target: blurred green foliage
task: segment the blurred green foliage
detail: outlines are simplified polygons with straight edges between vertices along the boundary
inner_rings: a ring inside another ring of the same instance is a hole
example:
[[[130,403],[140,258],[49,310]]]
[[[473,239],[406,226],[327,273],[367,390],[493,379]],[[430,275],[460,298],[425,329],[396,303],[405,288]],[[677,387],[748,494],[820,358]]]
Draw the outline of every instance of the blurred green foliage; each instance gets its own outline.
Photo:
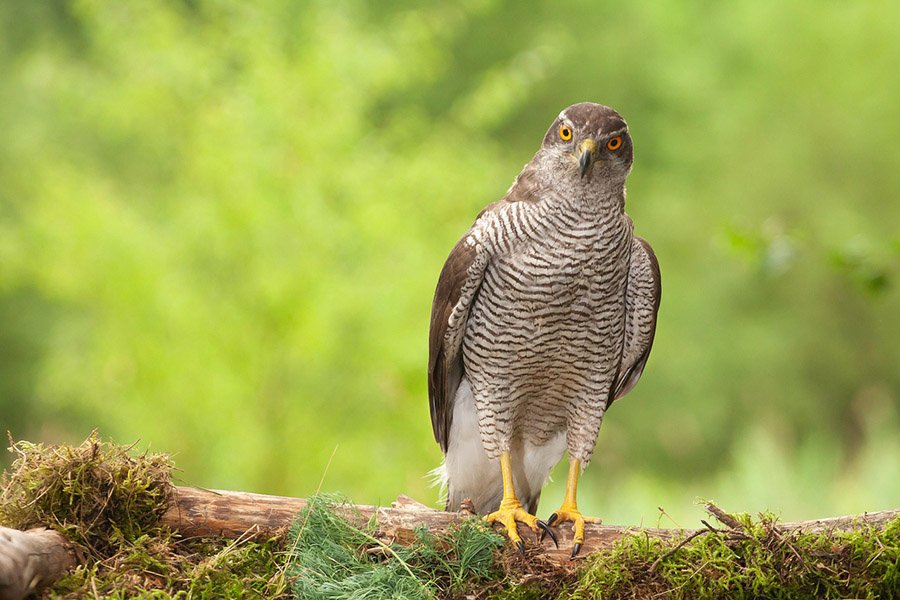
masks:
[[[637,149],[627,204],[639,234],[653,242],[662,267],[664,294],[655,349],[640,386],[608,413],[592,468],[582,483],[582,507],[613,522],[655,521],[659,505],[677,520],[695,517],[694,496],[711,497],[738,511],[770,509],[790,518],[893,507],[900,503],[900,202],[899,4],[888,2],[633,2],[616,5],[471,0],[457,3],[176,0],[7,0],[0,6],[0,428],[34,441],[80,441],[95,427],[114,439],[172,453],[185,481],[206,486],[298,495],[337,489],[359,502],[388,502],[401,492],[430,502],[437,497],[424,475],[441,457],[431,435],[425,386],[426,340],[431,297],[443,259],[483,206],[502,195],[561,108],[584,99],[613,105],[629,120]],[[561,476],[544,495],[547,507],[561,500]]]

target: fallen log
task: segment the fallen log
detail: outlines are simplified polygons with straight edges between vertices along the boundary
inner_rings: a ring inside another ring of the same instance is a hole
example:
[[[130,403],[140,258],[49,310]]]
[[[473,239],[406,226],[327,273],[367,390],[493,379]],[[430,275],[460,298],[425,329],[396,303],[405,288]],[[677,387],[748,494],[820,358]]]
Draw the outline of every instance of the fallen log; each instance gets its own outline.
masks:
[[[58,580],[65,572],[75,564],[75,557],[70,545],[60,533],[42,528],[25,531],[0,527],[0,600],[18,600]]]
[[[282,534],[308,503],[306,499],[244,492],[173,486],[170,505],[160,522],[184,537],[265,538]],[[20,531],[0,527],[0,600],[18,600],[42,587],[53,583],[75,564],[74,552],[61,534],[50,530]],[[361,526],[376,518],[377,525],[376,538],[385,543],[411,544],[416,538],[415,529],[424,525],[434,534],[445,532],[454,524],[473,515],[467,512],[453,513],[433,509],[401,495],[391,506],[349,505],[337,509],[342,516]],[[713,529],[705,523],[707,530],[650,528],[595,524],[586,524],[585,539],[579,559],[610,546],[627,534],[638,532],[657,539],[692,538]],[[856,515],[777,524],[780,531],[836,532],[848,531],[861,525],[881,527],[900,516],[900,510],[887,510]],[[520,533],[525,541],[529,555],[558,565],[571,564],[572,524],[566,523],[558,527],[559,548],[548,538],[542,541],[526,527],[520,525]],[[711,504],[706,509],[730,529],[740,528],[734,518]]]
[[[191,487],[175,487],[172,505],[162,518],[163,523],[186,537],[221,536],[231,538],[274,535],[284,530],[307,504],[306,499]],[[451,513],[430,508],[401,495],[391,507],[355,505],[342,508],[342,516],[362,526],[375,516],[378,526],[376,537],[386,543],[408,544],[415,540],[415,528],[424,525],[433,533],[444,532],[460,519],[470,517],[471,513]],[[668,539],[683,535],[688,536],[703,530],[647,528],[597,524],[586,524],[584,543],[579,558],[612,545],[626,534],[638,532],[655,538]],[[900,510],[889,510],[855,515],[779,524],[780,530],[829,531],[846,531],[864,524],[881,526],[900,516]],[[538,548],[537,552],[554,563],[570,562],[572,530],[570,522],[558,526],[559,548],[548,537],[542,542],[524,526],[520,525],[520,533],[529,548]],[[706,508],[720,519],[729,516],[712,505]]]
[[[78,560],[108,576],[123,567],[125,578],[146,576],[140,564],[129,566],[117,559],[129,555],[128,540],[112,540],[124,526],[136,534],[160,537],[162,556],[185,558],[181,551],[191,547],[197,551],[180,573],[179,585],[170,590],[172,594],[191,588],[196,567],[207,562],[206,549],[218,547],[216,561],[253,537],[265,555],[280,544],[278,539],[308,504],[305,499],[171,485],[171,463],[165,455],[128,456],[128,448],[102,443],[94,435],[80,446],[45,448],[38,444],[13,444],[18,458],[0,486],[0,512],[6,523],[25,528],[40,524],[60,526],[76,535]],[[897,530],[884,531],[889,522],[900,518],[900,509],[784,524],[767,517],[750,521],[727,514],[711,504],[705,508],[721,525],[699,521],[705,528],[693,530],[587,525],[582,558],[635,533],[670,543],[640,545],[641,557],[598,556],[600,570],[622,567],[642,580],[625,579],[627,586],[605,585],[611,594],[659,596],[661,591],[685,589],[687,580],[673,575],[697,573],[708,565],[710,553],[732,548],[760,556],[777,557],[778,571],[769,574],[783,584],[790,579],[797,597],[818,596],[826,583],[836,596],[857,597],[870,583],[890,597],[894,580]],[[0,530],[0,600],[23,597],[52,582],[74,563],[73,551],[61,534],[50,531]],[[473,514],[440,512],[402,496],[390,507],[350,505],[333,508],[359,526],[378,523],[373,542],[407,544],[416,541],[419,526],[439,535]],[[552,572],[547,581],[573,575],[571,527],[568,523],[553,528],[559,533],[559,549],[548,539],[542,542],[520,527],[528,552],[523,560],[510,547],[500,560],[507,575],[528,579]],[[283,577],[265,580],[263,588],[278,595],[286,589]],[[756,590],[759,582],[738,567],[744,591]],[[93,575],[80,587],[81,596],[98,595]],[[129,588],[136,595],[157,588],[157,582],[148,580]],[[364,552],[398,556],[386,545],[373,545]],[[283,560],[285,553],[270,554],[270,561]],[[821,537],[798,535],[801,531],[825,534]],[[688,558],[674,572],[672,562]],[[697,595],[708,588],[694,586]],[[807,562],[801,552],[811,552]]]
[[[186,487],[176,487],[173,505],[162,517],[162,523],[186,537],[200,537],[221,536],[231,538],[275,535],[287,527],[301,510],[308,505],[305,499],[249,493]],[[446,532],[453,524],[474,515],[465,512],[453,513],[433,509],[401,495],[390,507],[354,505],[339,509],[341,516],[359,525],[365,525],[374,515],[378,525],[375,537],[386,543],[410,544],[416,539],[415,528],[425,525],[432,533]],[[526,527],[520,525],[520,534],[529,547],[539,546],[541,554],[554,562],[569,561],[572,545],[563,541],[572,539],[571,524],[567,523],[558,527],[560,545],[557,549],[549,537],[542,542]],[[628,532],[637,531],[634,527],[588,524],[580,557],[612,544]],[[652,537],[669,538],[679,534],[680,530],[668,529],[640,528]]]

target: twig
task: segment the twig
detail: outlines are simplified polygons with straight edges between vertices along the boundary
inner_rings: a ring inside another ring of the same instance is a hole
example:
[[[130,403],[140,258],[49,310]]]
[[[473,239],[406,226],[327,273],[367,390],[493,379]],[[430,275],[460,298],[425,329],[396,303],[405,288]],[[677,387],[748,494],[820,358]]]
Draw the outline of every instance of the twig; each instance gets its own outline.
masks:
[[[773,524],[770,528],[771,533],[784,545],[787,545],[792,552],[806,571],[809,570],[804,559],[802,557],[798,551],[788,538],[784,537],[778,527]]]
[[[657,558],[651,566],[649,570],[651,574],[655,572],[660,563],[674,554],[689,542],[702,535],[716,532],[711,528],[709,529],[702,529],[694,532],[685,538],[673,548],[661,556]]]
[[[663,516],[667,517],[679,530],[684,528],[677,522],[674,519],[662,506],[658,506],[659,516],[657,520],[657,527],[660,528],[661,521]]]
[[[307,511],[298,533],[291,548],[287,553],[288,558],[278,570],[277,576],[279,589],[286,587],[286,573],[290,562],[289,558],[293,555],[296,550],[306,526],[310,515],[310,511]],[[315,492],[315,496],[319,494],[323,485],[330,466],[339,446],[336,444],[326,464]],[[256,526],[257,531],[260,528]]]
[[[710,502],[705,505],[706,510],[725,525],[733,530],[740,531],[744,531],[744,526],[734,517]]]

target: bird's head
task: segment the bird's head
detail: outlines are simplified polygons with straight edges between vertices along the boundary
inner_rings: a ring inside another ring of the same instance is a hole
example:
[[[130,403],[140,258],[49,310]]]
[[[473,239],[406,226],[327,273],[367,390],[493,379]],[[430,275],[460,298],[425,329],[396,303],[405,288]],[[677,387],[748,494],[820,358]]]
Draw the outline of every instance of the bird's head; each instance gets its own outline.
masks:
[[[586,184],[596,181],[624,182],[633,162],[633,144],[624,120],[614,109],[598,104],[585,102],[572,105],[562,111],[549,129],[543,141],[542,148],[548,158],[561,167],[566,176],[571,176]]]

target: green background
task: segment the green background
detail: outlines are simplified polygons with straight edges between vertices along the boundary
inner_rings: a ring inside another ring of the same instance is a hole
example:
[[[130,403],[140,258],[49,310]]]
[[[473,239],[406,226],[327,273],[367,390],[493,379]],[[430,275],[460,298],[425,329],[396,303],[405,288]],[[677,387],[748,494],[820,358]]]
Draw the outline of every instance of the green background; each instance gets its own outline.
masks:
[[[427,331],[432,292],[443,260],[483,206],[503,194],[562,107],[585,99],[613,105],[628,119],[637,150],[626,209],[659,255],[664,291],[655,348],[639,386],[607,414],[594,460],[581,485],[581,508],[610,522],[655,524],[661,507],[683,526],[697,524],[697,496],[717,500],[728,510],[773,510],[790,519],[900,507],[900,121],[900,4],[891,1],[705,2],[399,2],[4,0],[0,12],[0,427],[17,439],[77,443],[95,427],[107,438],[174,455],[179,481],[210,487],[304,496],[321,486],[364,503],[387,503],[402,492],[435,505],[426,473],[441,461],[430,427],[426,389]],[[561,501],[564,464],[543,497],[542,515]]]

